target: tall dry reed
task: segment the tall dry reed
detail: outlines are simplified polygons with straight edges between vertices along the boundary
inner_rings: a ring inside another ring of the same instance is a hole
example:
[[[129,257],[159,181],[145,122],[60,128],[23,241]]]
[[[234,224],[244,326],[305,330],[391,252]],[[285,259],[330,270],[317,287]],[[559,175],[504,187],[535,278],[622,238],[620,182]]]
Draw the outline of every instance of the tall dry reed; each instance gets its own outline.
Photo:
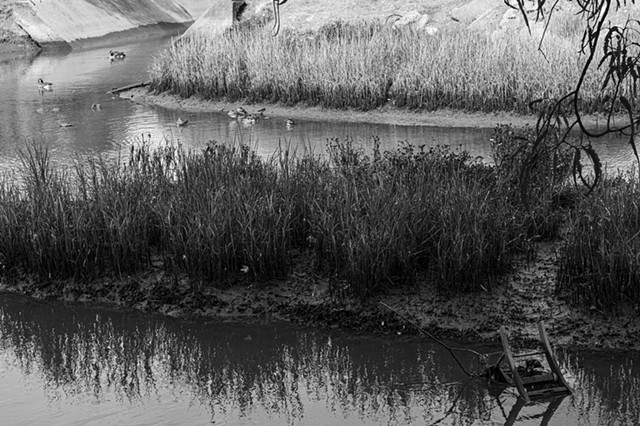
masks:
[[[383,105],[429,110],[451,108],[473,111],[495,111],[500,110],[530,113],[529,102],[542,97],[559,97],[570,90],[578,77],[582,59],[579,54],[580,35],[571,33],[571,28],[550,31],[544,44],[544,55],[538,49],[538,43],[525,32],[488,35],[477,31],[444,31],[432,36],[409,28],[395,29],[379,24],[348,24],[339,22],[325,27],[312,34],[300,34],[285,30],[277,37],[271,37],[266,29],[230,32],[226,35],[213,37],[203,33],[195,33],[181,39],[154,60],[150,68],[153,89],[186,97],[195,95],[207,99],[245,100],[249,102],[277,102],[285,104],[302,103],[334,108],[374,109]],[[590,75],[584,87],[583,108],[587,111],[596,110],[601,97],[597,75]]]

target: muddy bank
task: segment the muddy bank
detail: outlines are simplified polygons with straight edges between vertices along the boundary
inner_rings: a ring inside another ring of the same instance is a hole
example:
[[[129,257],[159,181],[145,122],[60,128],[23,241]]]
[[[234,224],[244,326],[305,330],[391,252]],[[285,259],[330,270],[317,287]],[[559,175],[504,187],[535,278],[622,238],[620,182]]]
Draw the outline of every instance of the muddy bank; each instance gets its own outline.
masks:
[[[0,42],[0,63],[13,58],[36,54],[40,49],[38,46],[25,40],[26,41],[22,43],[6,42]]]
[[[239,102],[211,101],[199,99],[195,97],[184,98],[164,93],[156,94],[145,87],[134,88],[119,93],[120,98],[147,105],[154,105],[185,112],[227,112],[241,106],[245,107],[249,112],[265,108],[265,115],[272,117],[290,118],[303,120],[334,121],[360,123],[371,123],[408,126],[422,126],[472,128],[493,128],[500,124],[510,124],[517,127],[524,126],[535,126],[538,117],[532,115],[522,115],[504,112],[485,113],[479,112],[468,112],[456,110],[414,111],[403,109],[399,109],[389,105],[372,111],[339,110],[317,107],[309,107],[304,105],[286,106],[275,104],[258,103],[249,105]],[[604,123],[603,117],[591,115],[583,117],[583,121],[588,127],[596,128]],[[621,117],[613,120],[622,122],[625,117]]]
[[[142,311],[186,318],[201,317],[232,321],[263,321],[282,319],[304,325],[394,336],[421,338],[415,326],[400,318],[381,304],[383,302],[435,336],[465,343],[499,343],[498,329],[505,324],[510,330],[513,341],[521,346],[530,346],[538,337],[536,322],[543,319],[553,343],[558,346],[584,347],[593,349],[640,350],[640,319],[637,312],[616,316],[593,310],[583,310],[573,307],[556,294],[555,284],[556,266],[556,250],[560,242],[539,244],[535,260],[520,262],[514,272],[486,292],[452,297],[437,294],[427,283],[421,283],[418,290],[410,288],[379,296],[366,301],[354,300],[338,302],[329,292],[329,281],[314,272],[310,253],[296,252],[292,254],[293,267],[291,273],[282,279],[261,283],[245,281],[241,275],[225,289],[212,288],[205,283],[189,283],[186,277],[180,278],[165,275],[159,260],[145,273],[123,277],[100,278],[89,282],[36,282],[31,278],[18,276],[1,280],[0,290],[25,294],[41,299],[88,303],[106,303]]]
[[[327,121],[356,122],[411,126],[419,126],[492,128],[499,124],[512,124],[516,126],[535,125],[536,118],[532,116],[526,116],[503,113],[467,113],[459,111],[441,111],[417,112],[400,109],[388,106],[373,111],[335,110],[318,107],[309,107],[302,105],[291,107],[274,104],[252,104],[232,103],[221,101],[208,101],[195,98],[181,98],[167,94],[154,94],[146,88],[137,88],[130,90],[124,91],[119,94],[121,98],[148,105],[154,105],[186,112],[227,112],[242,105],[249,111],[265,108],[265,115],[272,117],[289,117],[293,119]]]

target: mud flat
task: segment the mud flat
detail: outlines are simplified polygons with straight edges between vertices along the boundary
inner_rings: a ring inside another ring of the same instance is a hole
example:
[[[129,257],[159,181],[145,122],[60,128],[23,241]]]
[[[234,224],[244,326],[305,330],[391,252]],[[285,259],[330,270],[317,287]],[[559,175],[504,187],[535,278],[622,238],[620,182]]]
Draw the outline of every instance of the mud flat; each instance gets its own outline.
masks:
[[[329,283],[314,273],[310,254],[294,253],[295,266],[287,278],[259,284],[241,282],[224,289],[190,285],[186,279],[179,280],[163,275],[159,268],[121,279],[101,278],[88,283],[56,282],[38,284],[26,279],[0,281],[0,291],[15,292],[46,300],[60,300],[70,303],[106,304],[182,318],[209,318],[226,321],[259,322],[284,319],[303,325],[393,336],[400,338],[422,338],[416,328],[383,306],[381,302],[392,307],[419,326],[438,337],[465,343],[484,343],[499,344],[499,328],[504,325],[510,329],[511,339],[515,344],[525,346],[538,341],[537,321],[544,320],[553,345],[612,350],[640,350],[640,319],[633,315],[612,316],[592,311],[583,311],[568,304],[555,294],[556,252],[555,243],[543,243],[538,248],[538,255],[533,261],[521,263],[502,286],[487,292],[451,297],[430,292],[427,288],[419,292],[407,289],[375,297],[365,302],[354,300],[346,302],[335,301],[329,293]]]

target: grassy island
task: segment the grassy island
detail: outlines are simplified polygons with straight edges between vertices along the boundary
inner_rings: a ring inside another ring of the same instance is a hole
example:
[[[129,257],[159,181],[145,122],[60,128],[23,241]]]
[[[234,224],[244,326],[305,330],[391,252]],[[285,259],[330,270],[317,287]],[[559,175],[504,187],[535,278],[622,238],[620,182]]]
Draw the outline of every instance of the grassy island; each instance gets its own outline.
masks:
[[[309,255],[315,272],[326,279],[334,299],[366,298],[397,288],[427,288],[434,293],[451,295],[488,290],[513,268],[514,259],[535,255],[535,241],[566,238],[559,255],[558,289],[580,304],[610,311],[626,303],[640,304],[640,275],[636,256],[640,226],[637,179],[634,175],[610,177],[595,193],[586,196],[570,182],[572,152],[538,146],[535,174],[522,175],[522,162],[531,157],[533,134],[503,126],[496,129],[494,143],[496,163],[492,166],[443,147],[427,149],[406,145],[396,151],[364,155],[349,142],[335,140],[328,145],[328,156],[290,155],[285,149],[270,159],[262,159],[246,148],[212,143],[202,152],[188,152],[173,146],[152,150],[145,144],[132,148],[127,163],[110,165],[98,160],[79,160],[71,170],[61,171],[52,168],[45,148],[31,145],[24,151],[22,177],[5,179],[0,186],[0,257],[5,278],[28,275],[43,283],[69,279],[84,283],[103,275],[124,276],[156,267],[172,277],[187,277],[190,286],[224,288],[236,282],[262,283],[289,275],[296,252]]]
[[[526,114],[533,113],[529,103],[537,99],[560,97],[570,90],[578,77],[584,57],[579,54],[582,30],[577,17],[552,22],[540,50],[535,38],[525,31],[504,34],[470,30],[444,30],[432,36],[407,27],[395,28],[379,23],[333,23],[307,35],[285,30],[275,38],[262,28],[238,28],[221,37],[213,38],[199,32],[183,37],[151,64],[152,88],[158,92],[167,92],[183,97],[196,96],[206,100],[221,100],[313,106],[341,109],[371,110],[387,105],[414,110],[452,109],[483,112],[504,111]],[[589,75],[583,89],[582,107],[586,113],[597,111],[601,100],[599,75]]]

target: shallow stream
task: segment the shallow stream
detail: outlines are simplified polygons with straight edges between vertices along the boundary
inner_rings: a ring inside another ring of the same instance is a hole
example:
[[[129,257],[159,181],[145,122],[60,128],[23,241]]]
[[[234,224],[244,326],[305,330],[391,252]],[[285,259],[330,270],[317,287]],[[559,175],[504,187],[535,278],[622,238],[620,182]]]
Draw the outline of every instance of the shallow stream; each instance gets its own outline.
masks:
[[[68,165],[76,155],[100,155],[110,159],[128,151],[126,147],[144,140],[159,145],[168,142],[179,143],[188,148],[201,148],[209,141],[247,144],[265,156],[271,155],[281,147],[300,152],[324,153],[328,140],[336,138],[343,140],[349,138],[366,150],[372,148],[377,139],[382,150],[396,149],[401,142],[427,146],[448,145],[454,149],[463,149],[489,160],[491,156],[490,140],[493,134],[492,123],[486,128],[409,126],[300,120],[292,127],[286,127],[286,117],[272,117],[248,126],[229,118],[226,112],[194,113],[138,104],[106,93],[111,89],[148,80],[148,68],[154,55],[169,45],[171,37],[142,39],[134,43],[65,52],[55,52],[0,62],[0,169],[15,168],[19,163],[18,150],[23,149],[28,140],[49,146],[53,161]],[[627,140],[612,138],[598,143],[597,151],[609,168],[625,167],[633,161]],[[109,61],[110,49],[126,52],[126,60]],[[38,78],[53,83],[52,90],[39,90]],[[178,128],[175,124],[179,116],[190,121],[187,126]],[[91,107],[100,104],[99,109]]]

